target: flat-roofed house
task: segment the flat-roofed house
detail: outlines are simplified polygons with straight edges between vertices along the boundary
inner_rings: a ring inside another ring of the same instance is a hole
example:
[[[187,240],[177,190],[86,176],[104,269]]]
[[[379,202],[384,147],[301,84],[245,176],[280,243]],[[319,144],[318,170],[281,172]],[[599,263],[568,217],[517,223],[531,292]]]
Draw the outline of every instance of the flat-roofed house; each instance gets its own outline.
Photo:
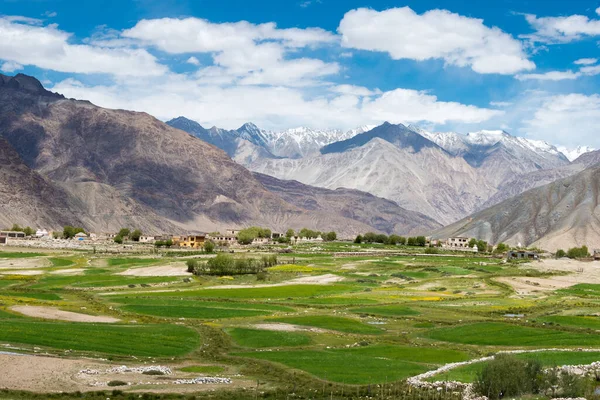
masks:
[[[177,238],[177,240],[173,239],[175,245],[186,248],[202,248],[206,239],[206,235],[190,235],[186,236],[182,236]]]

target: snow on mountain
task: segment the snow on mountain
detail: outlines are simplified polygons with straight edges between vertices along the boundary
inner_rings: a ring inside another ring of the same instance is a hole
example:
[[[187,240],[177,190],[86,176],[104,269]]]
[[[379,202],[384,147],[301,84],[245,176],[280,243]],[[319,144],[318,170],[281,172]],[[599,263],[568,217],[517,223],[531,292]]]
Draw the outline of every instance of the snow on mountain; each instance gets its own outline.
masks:
[[[579,146],[576,148],[568,148],[563,146],[559,146],[557,149],[568,159],[572,162],[578,158],[582,155],[596,150],[597,149],[587,146]]]

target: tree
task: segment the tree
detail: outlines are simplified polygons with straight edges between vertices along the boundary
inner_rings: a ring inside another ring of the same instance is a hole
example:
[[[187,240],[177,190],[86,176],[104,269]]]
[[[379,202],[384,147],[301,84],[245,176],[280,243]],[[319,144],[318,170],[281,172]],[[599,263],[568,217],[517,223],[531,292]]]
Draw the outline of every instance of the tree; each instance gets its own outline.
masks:
[[[134,231],[130,233],[129,237],[132,241],[139,242],[140,238],[142,235],[142,231],[138,229],[135,229]]]
[[[567,256],[567,254],[564,250],[560,249],[558,250],[557,250],[555,255],[557,259],[558,258],[563,258]]]
[[[487,242],[482,240],[478,240],[477,242],[478,252],[485,252],[488,250],[488,246]]]
[[[337,239],[337,235],[336,232],[332,231],[331,232],[325,233],[324,237],[322,238],[326,241],[334,241]]]
[[[285,236],[288,238],[291,238],[295,236],[295,233],[293,229],[288,229],[286,232]]]
[[[305,237],[310,239],[315,238],[316,238],[321,235],[321,232],[312,230],[305,228],[304,228],[300,230],[299,235],[301,237]]]
[[[23,229],[20,225],[16,224],[13,224],[11,228],[10,227],[10,231],[18,232],[22,232],[23,230]]]
[[[207,240],[209,241],[205,241],[204,246],[204,251],[207,253],[213,253],[214,249],[215,249],[215,245],[213,241]]]
[[[63,238],[68,239],[69,239],[73,238],[76,234],[81,233],[85,233],[85,231],[83,228],[70,226],[65,226],[63,229]]]
[[[388,237],[387,243],[391,245],[396,245],[400,243],[401,237],[395,234],[393,234]]]
[[[376,234],[373,232],[368,232],[363,235],[363,241],[367,243],[374,243],[376,240],[377,234]]]
[[[357,235],[354,241],[354,243],[359,244],[361,244],[363,242],[363,238],[361,234]]]
[[[469,248],[473,248],[476,244],[477,246],[477,239],[473,238],[472,237],[468,243]]]
[[[23,229],[23,234],[24,232],[26,236],[31,236],[35,234],[35,231],[30,227],[28,226]]]
[[[567,252],[567,257],[574,259],[579,258],[585,258],[590,256],[589,251],[587,246],[583,246],[579,248],[577,248],[577,247],[569,249]]]
[[[123,242],[123,237],[118,235],[114,238],[114,242],[118,244],[122,244]]]
[[[166,247],[170,247],[173,246],[173,242],[172,239],[168,239],[164,242],[164,246]]]
[[[483,368],[477,375],[474,385],[474,390],[481,395],[486,396],[491,399],[518,397],[524,394],[536,394],[539,390],[542,379],[542,369],[541,365],[537,360],[527,361],[519,359],[512,355],[504,354],[498,354],[488,363]]]
[[[494,253],[503,253],[511,249],[510,248],[510,247],[504,243],[499,243],[494,251]]]
[[[406,245],[407,241],[407,239],[406,238],[401,236],[400,238],[399,236],[398,244],[402,245]]]
[[[409,237],[407,240],[407,245],[410,246],[417,246],[417,238],[415,237]]]
[[[425,247],[427,242],[427,240],[425,236],[420,236],[416,237],[416,242],[418,246]]]
[[[128,228],[121,228],[117,235],[123,238],[125,237],[129,237],[130,233],[130,229]]]

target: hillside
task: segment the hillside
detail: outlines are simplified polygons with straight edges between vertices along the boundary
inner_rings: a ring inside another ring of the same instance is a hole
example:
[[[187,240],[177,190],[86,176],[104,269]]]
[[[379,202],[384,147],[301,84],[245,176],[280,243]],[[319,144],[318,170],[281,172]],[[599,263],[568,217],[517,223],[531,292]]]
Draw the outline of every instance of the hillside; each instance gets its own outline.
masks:
[[[594,246],[600,243],[600,166],[595,166],[574,175],[528,191],[455,223],[436,232],[435,236],[441,238],[460,235],[477,237],[493,243],[504,242],[515,245],[519,243],[528,246],[536,246],[549,250],[584,245]]]
[[[23,75],[9,77],[2,75],[0,82],[0,134],[14,151],[13,164],[30,171],[30,176],[23,175],[22,183],[11,181],[15,192],[25,194],[36,178],[48,182],[48,190],[61,191],[51,197],[69,199],[52,209],[65,209],[63,213],[51,218],[48,209],[30,204],[27,195],[22,200],[28,219],[10,209],[1,216],[2,221],[21,223],[41,221],[55,228],[67,220],[80,223],[88,229],[98,231],[113,231],[124,225],[139,227],[149,233],[172,232],[176,230],[208,231],[233,226],[264,225],[276,230],[305,227],[331,230],[350,235],[373,228],[349,217],[325,214],[300,208],[269,191],[245,168],[232,160],[224,151],[181,130],[171,127],[144,113],[104,109],[85,101],[69,100],[45,90],[36,79]]]

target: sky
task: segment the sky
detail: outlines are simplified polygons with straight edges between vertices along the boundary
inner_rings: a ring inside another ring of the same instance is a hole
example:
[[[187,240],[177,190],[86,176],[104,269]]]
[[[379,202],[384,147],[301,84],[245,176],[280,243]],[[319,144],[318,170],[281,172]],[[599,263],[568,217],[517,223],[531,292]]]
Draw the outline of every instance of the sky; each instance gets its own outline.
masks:
[[[448,0],[391,1],[387,0],[56,0],[0,0],[0,74],[24,73],[37,77],[47,88],[73,98],[89,100],[100,106],[148,112],[163,121],[182,115],[207,126],[235,129],[248,121],[270,131],[295,127],[348,129],[385,122],[415,124],[430,130],[466,133],[483,129],[502,129],[516,135],[571,148],[582,145],[600,148],[600,0],[490,0],[486,1]]]

